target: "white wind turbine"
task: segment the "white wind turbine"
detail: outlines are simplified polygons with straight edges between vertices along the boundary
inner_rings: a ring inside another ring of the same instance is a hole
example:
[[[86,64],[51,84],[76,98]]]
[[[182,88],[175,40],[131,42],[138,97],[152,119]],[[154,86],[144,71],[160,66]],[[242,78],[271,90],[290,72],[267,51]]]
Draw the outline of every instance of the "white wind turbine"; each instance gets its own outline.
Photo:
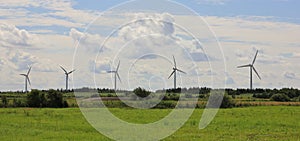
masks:
[[[68,80],[69,74],[73,73],[75,70],[75,69],[69,72],[65,71],[67,70],[61,66],[60,67],[64,72],[66,76],[66,90],[68,90]]]
[[[173,74],[174,76],[174,89],[176,89],[176,72],[178,71],[185,74],[187,73],[177,68],[176,63],[176,61],[174,56],[173,54],[173,58],[174,64],[173,71],[172,72],[168,78],[169,79]]]
[[[28,92],[27,87],[27,82],[28,82],[30,86],[31,84],[29,77],[29,74],[31,70],[32,67],[30,65],[28,72],[25,74],[19,74],[25,77],[25,92],[27,93]]]
[[[114,75],[114,89],[116,92],[117,88],[117,76],[119,80],[121,83],[121,79],[118,72],[120,64],[120,62],[119,60],[116,70],[107,71],[107,73],[113,73]]]
[[[250,89],[252,90],[253,86],[252,82],[253,84],[252,75],[252,71],[253,69],[259,79],[261,79],[261,78],[258,73],[254,66],[254,64],[256,60],[256,58],[258,54],[258,50],[257,50],[254,58],[252,62],[252,64],[244,65],[236,67],[239,68],[249,67],[250,69]]]

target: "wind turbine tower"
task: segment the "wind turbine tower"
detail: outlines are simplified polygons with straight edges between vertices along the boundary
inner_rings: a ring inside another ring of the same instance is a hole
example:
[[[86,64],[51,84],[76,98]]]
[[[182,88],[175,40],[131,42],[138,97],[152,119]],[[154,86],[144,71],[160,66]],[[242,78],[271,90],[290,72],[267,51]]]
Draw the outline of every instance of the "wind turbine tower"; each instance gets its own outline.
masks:
[[[257,50],[254,58],[252,62],[252,64],[244,65],[236,67],[238,68],[242,68],[249,67],[250,69],[250,90],[254,89],[253,88],[253,83],[252,76],[253,70],[256,74],[257,76],[261,81],[261,78],[258,73],[254,66],[254,64],[256,60],[258,54],[258,50]]]
[[[168,78],[169,79],[173,74],[174,78],[174,89],[178,88],[176,86],[176,72],[178,71],[185,74],[187,73],[177,68],[176,63],[176,61],[174,56],[173,54],[173,58],[174,64],[173,71],[172,72]]]

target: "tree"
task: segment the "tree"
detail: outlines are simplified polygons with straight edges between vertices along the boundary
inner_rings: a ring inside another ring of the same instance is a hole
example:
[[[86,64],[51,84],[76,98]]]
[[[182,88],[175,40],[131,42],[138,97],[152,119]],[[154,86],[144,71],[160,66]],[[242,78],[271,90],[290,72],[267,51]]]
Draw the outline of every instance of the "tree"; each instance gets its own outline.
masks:
[[[151,93],[151,92],[144,89],[140,87],[137,88],[133,90],[134,94],[135,94],[140,97],[144,98],[150,95]]]
[[[209,101],[208,102],[208,106],[206,107],[211,108],[232,108],[235,104],[231,97],[226,94],[222,94],[225,92],[223,91],[212,91],[210,95]],[[217,105],[220,103],[221,103],[221,105]]]
[[[272,101],[278,101],[283,102],[290,101],[290,99],[287,95],[280,93],[279,94],[275,94],[269,99]]]
[[[63,96],[61,92],[56,91],[52,89],[50,91],[49,89],[47,96],[46,95],[47,99],[47,107],[57,108],[61,108],[65,106],[64,105]]]
[[[235,104],[231,97],[226,94],[227,95],[224,95],[220,108],[232,108]]]
[[[6,96],[5,95],[1,97],[2,103],[3,103],[3,107],[7,107],[8,102]]]
[[[40,95],[41,92],[39,90],[33,89],[29,94],[28,92],[27,99],[27,103],[29,107],[40,107],[44,106],[41,104],[43,103]]]

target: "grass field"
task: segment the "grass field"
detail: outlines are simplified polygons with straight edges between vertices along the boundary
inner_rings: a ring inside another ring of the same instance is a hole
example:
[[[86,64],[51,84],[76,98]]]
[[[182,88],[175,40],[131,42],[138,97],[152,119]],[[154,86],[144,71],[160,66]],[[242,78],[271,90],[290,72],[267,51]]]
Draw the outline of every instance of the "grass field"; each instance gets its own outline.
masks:
[[[214,120],[208,127],[202,130],[197,129],[203,109],[196,109],[191,117],[182,128],[164,140],[176,141],[193,140],[197,141],[222,140],[226,140],[230,141],[235,140],[268,140],[272,141],[276,140],[289,141],[300,141],[300,108],[295,106],[269,106],[265,107],[251,107],[243,108],[221,109]],[[83,117],[78,108],[55,109],[7,108],[0,108],[0,140],[3,141],[10,140],[14,141],[23,140],[56,140],[54,141],[61,140],[86,140],[90,141],[97,140],[110,140],[93,129]],[[123,120],[135,123],[147,123],[161,119],[171,111],[171,109],[154,109],[148,110],[126,109],[110,109],[113,113]]]

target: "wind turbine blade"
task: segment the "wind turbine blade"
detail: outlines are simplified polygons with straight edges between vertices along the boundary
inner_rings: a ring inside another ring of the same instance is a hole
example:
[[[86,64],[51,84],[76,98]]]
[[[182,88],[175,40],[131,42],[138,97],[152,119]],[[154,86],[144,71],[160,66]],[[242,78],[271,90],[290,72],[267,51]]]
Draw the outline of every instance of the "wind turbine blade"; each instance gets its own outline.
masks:
[[[108,73],[113,73],[115,71],[105,71]]]
[[[119,60],[116,70],[116,72],[118,72],[120,64],[120,60]]]
[[[61,65],[60,67],[66,74],[67,72]]]
[[[256,67],[252,67],[254,71],[260,80],[261,80],[261,78],[255,68]]]
[[[176,61],[174,55],[173,55],[174,67],[177,68],[176,65]]]
[[[251,65],[243,65],[241,66],[236,67],[238,68],[242,68],[247,67],[251,67]]]
[[[178,71],[182,73],[187,74],[187,73],[181,70],[177,69]]]
[[[116,74],[120,82],[122,82],[120,77],[117,71]]]
[[[19,74],[26,77],[28,75],[24,74]]]
[[[32,67],[30,67],[27,73],[28,76],[30,72]]]
[[[174,69],[168,78],[169,79],[175,72],[175,71]]]
[[[258,49],[255,55],[254,59],[252,63],[252,66],[254,64],[258,53]]]
[[[74,72],[75,70],[75,69],[71,71],[67,74],[70,74]]]
[[[30,80],[28,76],[26,76],[26,78],[29,83],[30,86],[31,84]]]

